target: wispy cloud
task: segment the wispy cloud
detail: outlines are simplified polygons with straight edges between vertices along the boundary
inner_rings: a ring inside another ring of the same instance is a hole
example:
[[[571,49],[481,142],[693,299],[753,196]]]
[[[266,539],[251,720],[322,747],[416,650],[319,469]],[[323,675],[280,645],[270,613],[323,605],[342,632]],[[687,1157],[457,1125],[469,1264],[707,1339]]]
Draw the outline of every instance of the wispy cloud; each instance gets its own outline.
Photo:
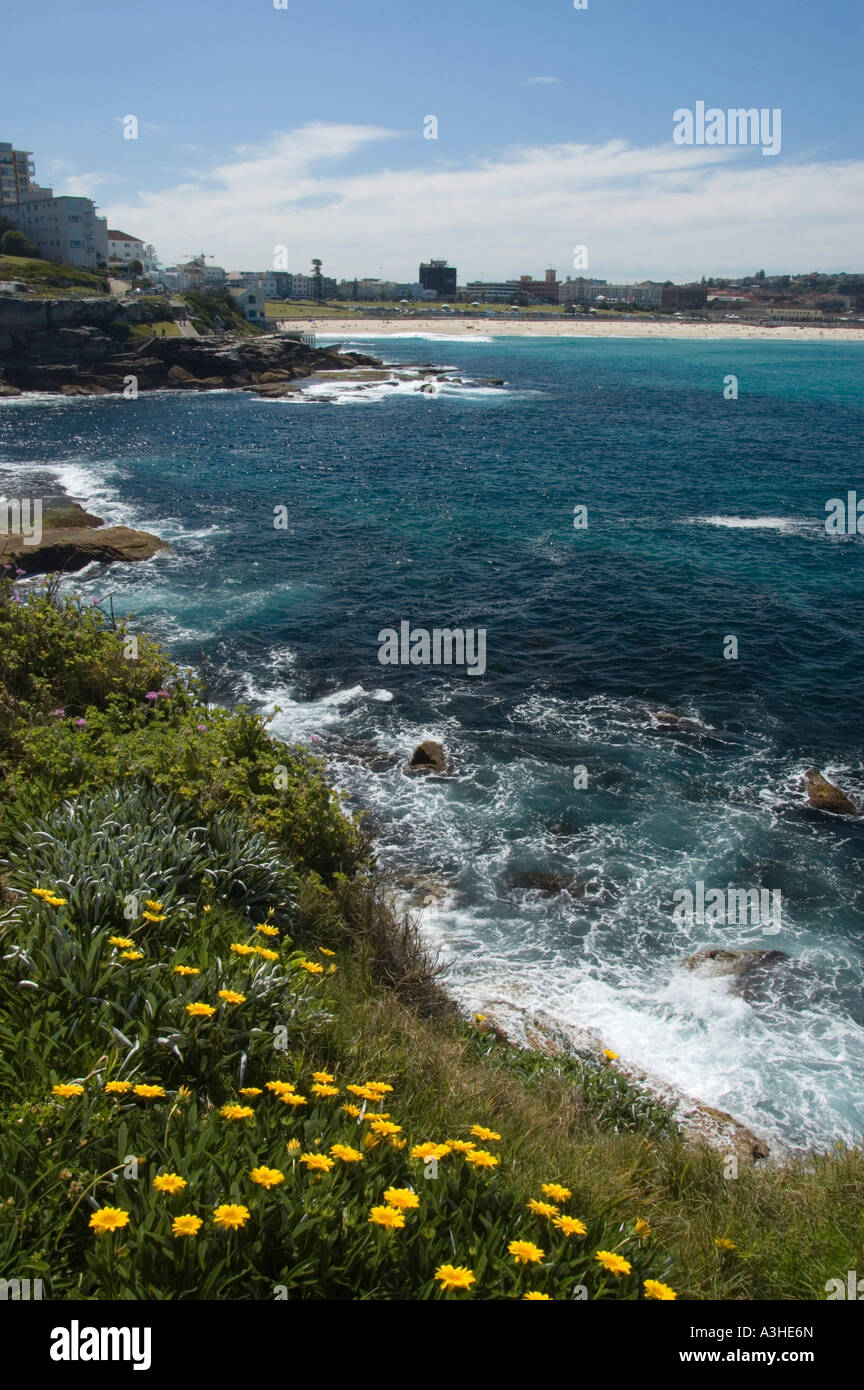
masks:
[[[537,86],[538,85],[549,85],[559,83],[559,78],[552,76],[534,76],[522,80],[521,85]]]
[[[312,256],[322,256],[328,274],[383,274],[398,279],[416,278],[418,262],[432,255],[447,255],[463,278],[502,278],[555,265],[561,275],[571,272],[574,244],[588,246],[589,274],[609,278],[681,278],[751,269],[848,269],[858,260],[864,192],[864,161],[777,162],[769,171],[753,152],[736,147],[677,147],[671,142],[643,149],[618,140],[598,146],[563,144],[510,149],[495,157],[430,168],[419,155],[416,168],[352,169],[351,160],[362,154],[364,166],[386,139],[402,139],[401,133],[373,127],[318,123],[273,135],[264,145],[238,150],[210,169],[201,168],[178,184],[107,206],[110,219],[156,245],[164,261],[184,254],[206,234],[218,261],[230,268],[262,269],[272,265],[273,246],[286,244],[293,268],[304,269]]]

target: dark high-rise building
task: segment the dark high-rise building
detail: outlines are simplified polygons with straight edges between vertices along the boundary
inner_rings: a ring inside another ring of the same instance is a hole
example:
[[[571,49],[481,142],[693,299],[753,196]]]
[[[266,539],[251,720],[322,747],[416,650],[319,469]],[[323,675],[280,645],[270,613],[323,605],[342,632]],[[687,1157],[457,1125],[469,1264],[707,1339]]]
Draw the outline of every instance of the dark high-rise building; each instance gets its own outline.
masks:
[[[450,267],[445,260],[432,260],[428,263],[422,263],[419,268],[419,281],[422,288],[426,290],[434,291],[438,298],[447,298],[455,296],[457,280],[457,271],[455,267]]]

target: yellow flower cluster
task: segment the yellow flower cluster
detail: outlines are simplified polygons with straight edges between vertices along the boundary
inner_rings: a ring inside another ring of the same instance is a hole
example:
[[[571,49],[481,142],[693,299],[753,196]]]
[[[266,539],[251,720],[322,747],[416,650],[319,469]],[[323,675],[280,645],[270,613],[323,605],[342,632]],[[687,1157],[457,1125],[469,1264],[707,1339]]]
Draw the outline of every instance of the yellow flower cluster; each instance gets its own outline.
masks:
[[[59,907],[67,904],[67,899],[48,890],[39,888],[31,889],[31,894],[53,907]]]

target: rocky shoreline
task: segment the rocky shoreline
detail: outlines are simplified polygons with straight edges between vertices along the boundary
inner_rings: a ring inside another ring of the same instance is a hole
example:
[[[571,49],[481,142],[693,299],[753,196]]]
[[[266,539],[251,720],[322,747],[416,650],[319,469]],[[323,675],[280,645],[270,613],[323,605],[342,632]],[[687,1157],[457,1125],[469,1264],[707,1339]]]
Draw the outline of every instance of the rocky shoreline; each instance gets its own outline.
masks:
[[[77,503],[49,500],[36,535],[0,534],[0,573],[11,571],[21,578],[37,574],[77,572],[92,563],[137,562],[152,558],[155,554],[171,549],[167,542],[149,533],[122,526],[105,526],[103,520],[87,512]]]
[[[70,396],[132,396],[153,390],[182,390],[245,389],[264,395],[280,395],[297,380],[324,371],[338,373],[364,368],[385,372],[381,361],[363,354],[311,347],[299,338],[275,333],[248,337],[179,338],[154,336],[136,348],[120,347],[110,333],[91,325],[31,333],[0,354],[0,396],[12,397],[31,392],[47,392]]]

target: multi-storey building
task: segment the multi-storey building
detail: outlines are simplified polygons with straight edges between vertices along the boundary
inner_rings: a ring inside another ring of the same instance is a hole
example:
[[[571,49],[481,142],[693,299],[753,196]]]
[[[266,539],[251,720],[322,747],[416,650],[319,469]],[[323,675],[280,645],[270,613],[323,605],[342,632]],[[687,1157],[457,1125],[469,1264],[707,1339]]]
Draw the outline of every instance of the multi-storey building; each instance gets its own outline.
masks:
[[[26,235],[46,258],[67,263],[82,269],[97,269],[107,266],[109,255],[107,221],[97,216],[95,206],[89,198],[73,196],[54,197],[52,189],[31,187],[17,203],[4,204],[4,216]]]
[[[35,185],[35,168],[31,151],[15,150],[10,142],[0,142],[0,205],[19,202],[21,196]]]
[[[457,268],[449,266],[445,260],[433,260],[427,263],[421,263],[419,270],[419,282],[423,289],[434,291],[439,299],[451,297],[455,297],[457,285]]]

